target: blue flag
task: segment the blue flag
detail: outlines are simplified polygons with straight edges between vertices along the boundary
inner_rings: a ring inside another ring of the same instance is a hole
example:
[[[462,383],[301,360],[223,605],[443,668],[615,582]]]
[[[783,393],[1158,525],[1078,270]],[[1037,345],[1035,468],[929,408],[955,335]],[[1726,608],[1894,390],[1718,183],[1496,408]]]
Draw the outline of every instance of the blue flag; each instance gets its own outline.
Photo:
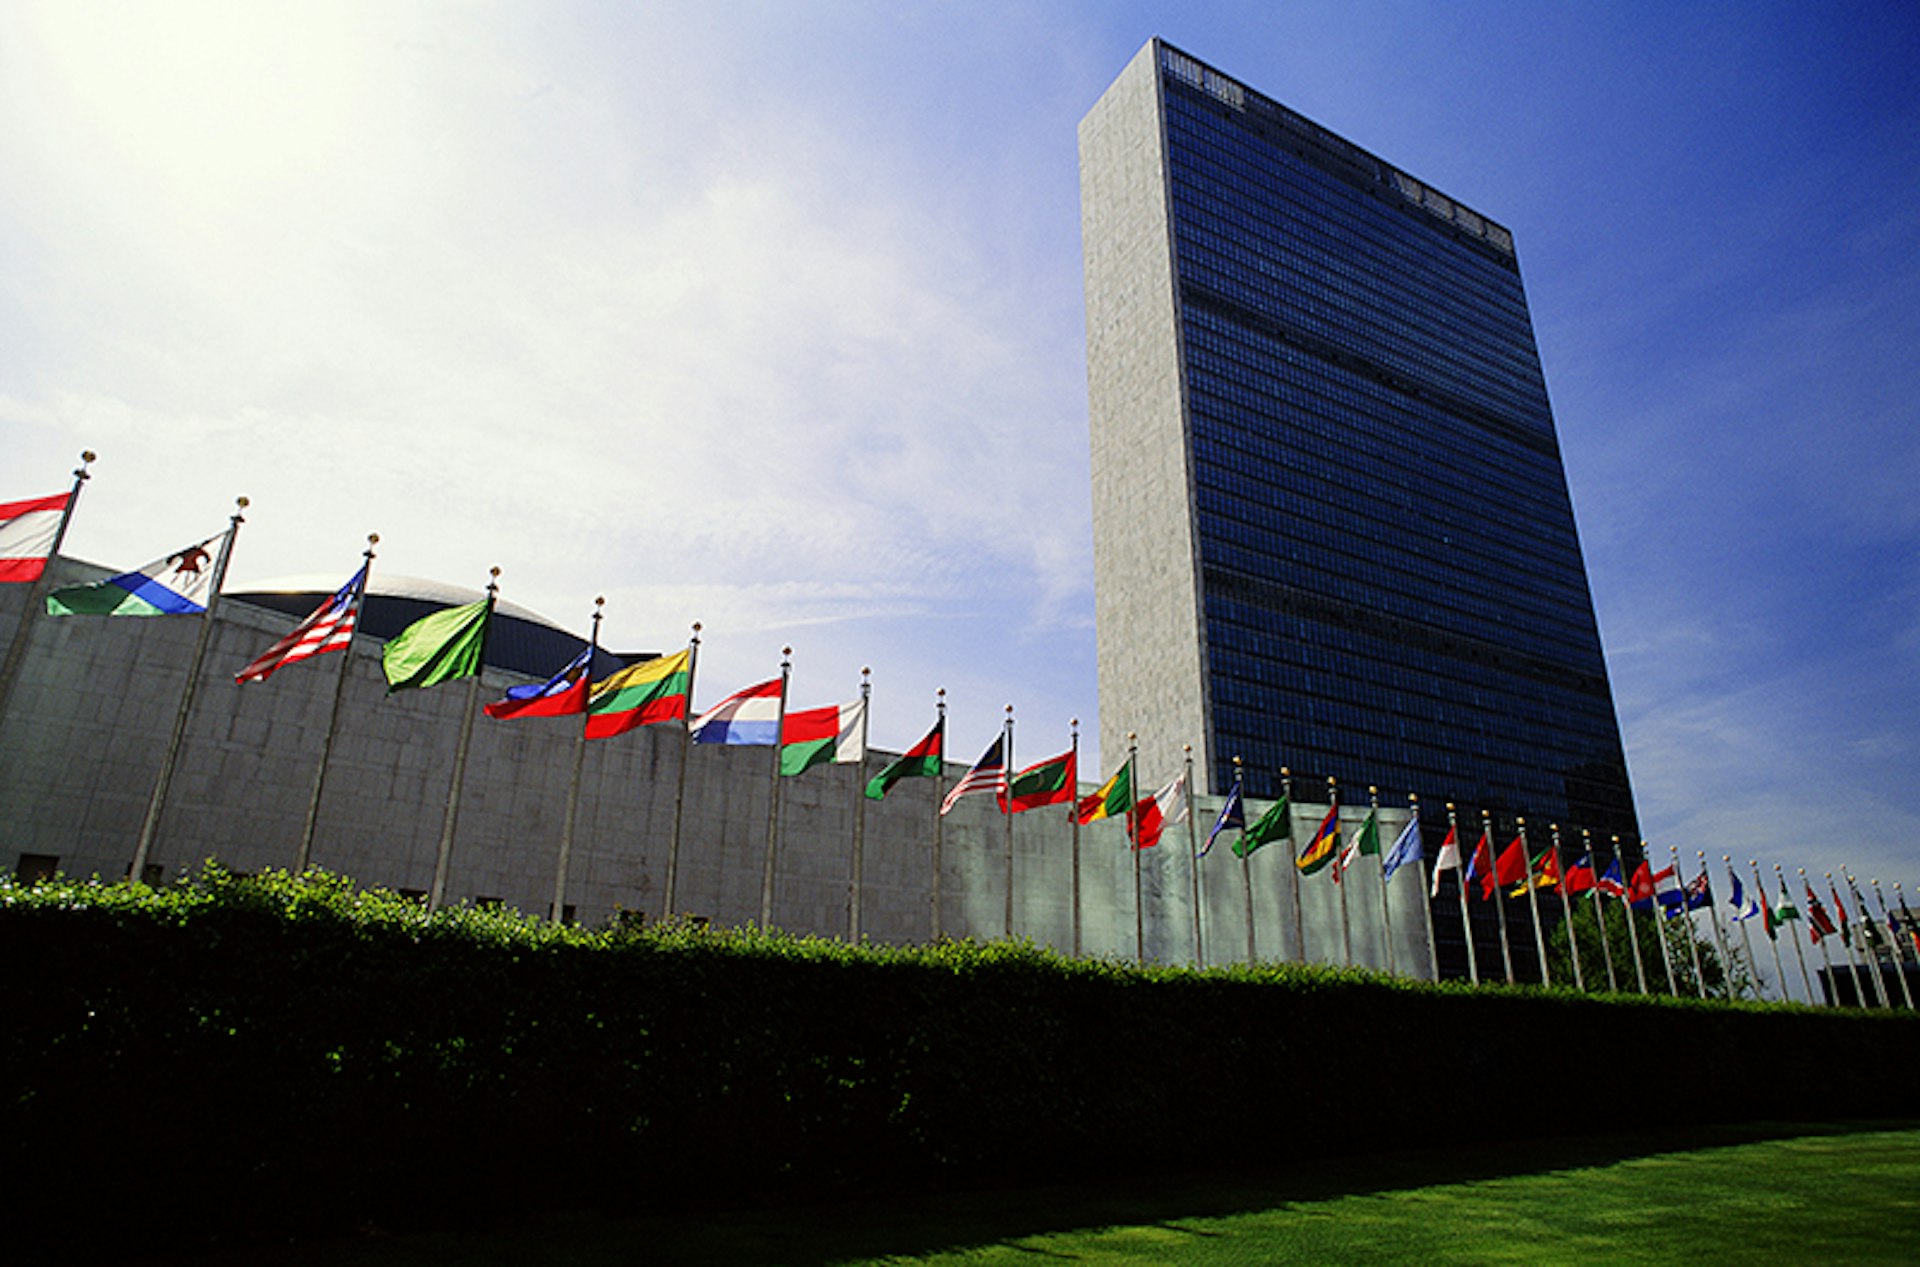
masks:
[[[1245,823],[1240,779],[1236,779],[1221,810],[1202,847],[1196,856],[1203,857],[1210,851],[1219,835],[1226,829],[1244,829]]]
[[[1395,871],[1402,865],[1417,861],[1423,856],[1417,813],[1410,820],[1382,860],[1383,874],[1383,883],[1390,880]]]

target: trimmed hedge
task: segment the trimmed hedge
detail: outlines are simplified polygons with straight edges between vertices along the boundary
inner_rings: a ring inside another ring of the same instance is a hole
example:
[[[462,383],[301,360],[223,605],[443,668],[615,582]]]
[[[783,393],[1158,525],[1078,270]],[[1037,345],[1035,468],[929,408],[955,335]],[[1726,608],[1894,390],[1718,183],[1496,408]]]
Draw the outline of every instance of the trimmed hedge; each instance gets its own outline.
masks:
[[[1307,1164],[1320,1153],[1501,1137],[1766,1119],[1916,1116],[1920,1088],[1859,1072],[1901,1069],[1920,1032],[1915,1016],[1415,984],[1367,974],[1281,965],[1200,972],[1066,959],[1019,942],[895,949],[693,927],[585,932],[501,912],[454,910],[426,919],[415,903],[318,873],[237,879],[211,868],[193,883],[161,891],[60,881],[30,888],[0,884],[0,955],[12,967],[0,1040],[0,1152],[26,1237],[56,1249],[83,1227],[86,1245],[314,1235],[591,1203],[628,1211],[686,1201],[829,1195],[901,1185],[1050,1181],[1203,1166]]]

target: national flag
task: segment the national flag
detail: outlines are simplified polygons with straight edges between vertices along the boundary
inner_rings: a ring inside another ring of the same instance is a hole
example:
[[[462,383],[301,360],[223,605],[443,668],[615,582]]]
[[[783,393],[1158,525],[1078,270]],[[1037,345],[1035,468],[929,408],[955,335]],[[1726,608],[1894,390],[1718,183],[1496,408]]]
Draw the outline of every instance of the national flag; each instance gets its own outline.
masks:
[[[1463,884],[1470,885],[1479,882],[1482,900],[1490,899],[1493,895],[1495,882],[1494,875],[1494,865],[1491,847],[1490,829],[1485,829],[1469,859]]]
[[[863,735],[866,702],[862,700],[853,703],[785,713],[781,723],[780,773],[784,776],[797,775],[817,765],[831,763],[859,763],[865,758]]]
[[[1659,892],[1657,896],[1666,918],[1671,919],[1685,913],[1710,905],[1711,897],[1707,874],[1703,870],[1682,887]]]
[[[1302,875],[1312,875],[1324,868],[1335,859],[1341,844],[1337,805],[1330,807],[1326,816],[1296,860],[1296,866]]]
[[[1569,897],[1596,888],[1598,884],[1598,879],[1595,874],[1590,853],[1585,853],[1567,868],[1562,885],[1563,890]]]
[[[695,718],[689,729],[692,741],[698,743],[744,746],[771,746],[779,740],[783,690],[783,678],[774,678],[737,691]]]
[[[349,646],[357,621],[359,602],[366,579],[366,569],[364,565],[342,588],[319,606],[293,629],[235,675],[236,684],[264,681],[278,669],[327,652],[343,650]]]
[[[1123,816],[1132,808],[1134,802],[1132,772],[1132,761],[1124,763],[1096,792],[1079,800],[1076,809],[1077,820],[1082,826],[1107,818]]]
[[[1504,887],[1520,884],[1525,881],[1529,873],[1529,858],[1524,839],[1518,835],[1502,850],[1495,863],[1495,870],[1491,881],[1499,886]],[[1492,896],[1490,888],[1485,896]]]
[[[1900,899],[1901,918],[1902,926],[1914,944],[1916,954],[1920,956],[1920,925],[1910,911],[1903,896]]]
[[[1046,806],[1071,802],[1077,796],[1077,770],[1076,753],[1070,750],[1057,757],[1037,763],[1020,771],[1009,780],[1005,793],[998,798],[1002,813],[1017,813]]]
[[[896,782],[909,777],[933,777],[941,772],[943,761],[944,718],[941,718],[922,740],[872,778],[866,786],[865,795],[871,799],[881,800]]]
[[[1732,911],[1732,919],[1736,921],[1746,921],[1760,914],[1763,908],[1763,903],[1752,896],[1745,894],[1738,875],[1729,866],[1729,874],[1731,889],[1728,903]]]
[[[1623,877],[1621,860],[1617,854],[1611,861],[1605,872],[1598,876],[1595,881],[1595,886],[1603,895],[1624,899],[1628,891]]]
[[[1245,824],[1241,782],[1237,777],[1218,816],[1197,856],[1204,857],[1209,853],[1217,838],[1223,831],[1233,829],[1244,830]]]
[[[1844,945],[1851,946],[1851,929],[1847,910],[1835,887],[1830,885],[1830,894],[1832,898],[1834,909],[1838,916],[1839,930]]]
[[[998,798],[1006,787],[1006,772],[1003,751],[1005,736],[1004,731],[989,747],[980,759],[949,791],[939,811],[944,817],[963,796],[983,792],[991,792]]]
[[[1456,836],[1456,829],[1451,825],[1436,857],[1430,897],[1437,898],[1440,886],[1440,876],[1447,871],[1458,871],[1461,866],[1461,855]]]
[[[1809,885],[1804,886],[1808,907],[1809,939],[1816,946],[1822,937],[1834,935],[1838,930]]]
[[[565,666],[545,683],[519,685],[508,688],[501,699],[487,704],[483,709],[487,716],[496,720],[577,715],[586,713],[591,685],[589,669],[593,648],[589,643]]]
[[[1382,863],[1383,882],[1390,881],[1394,873],[1403,865],[1416,862],[1424,855],[1417,814],[1410,819],[1383,858]]]
[[[1560,882],[1560,878],[1556,852],[1550,847],[1533,860],[1530,883],[1533,890],[1541,890],[1556,887]],[[1523,896],[1528,892],[1529,882],[1525,881],[1511,891],[1510,896]]]
[[[46,611],[51,615],[92,615],[137,616],[190,615],[204,612],[212,596],[214,560],[226,533],[186,547],[133,572],[124,573],[97,583],[54,590],[46,598]]]
[[[1165,827],[1185,820],[1189,811],[1185,774],[1183,773],[1151,797],[1138,800],[1135,809],[1135,843],[1137,848],[1146,849],[1156,845]]]
[[[1340,873],[1355,863],[1362,856],[1379,855],[1380,847],[1377,810],[1370,810],[1368,817],[1341,853],[1335,872],[1336,881]]]
[[[1767,931],[1770,937],[1777,939],[1777,930],[1781,924],[1800,921],[1801,917],[1793,903],[1788,889],[1782,878],[1779,902],[1768,910]]]
[[[692,648],[671,655],[654,657],[622,668],[592,686],[586,707],[585,738],[590,739],[613,737],[645,725],[684,720],[688,716],[692,666]]]
[[[1267,810],[1251,827],[1244,830],[1231,848],[1235,855],[1244,859],[1260,848],[1279,839],[1291,840],[1291,815],[1290,796],[1283,794],[1282,798]]]
[[[71,496],[71,492],[0,504],[0,582],[33,582],[42,575]]]
[[[1648,861],[1643,860],[1634,873],[1628,887],[1627,897],[1635,909],[1651,910],[1660,884],[1674,876],[1674,868],[1670,866],[1657,872],[1653,872]]]
[[[491,596],[466,605],[436,611],[406,627],[383,647],[382,661],[389,694],[403,689],[428,687],[449,680],[474,676],[479,673],[492,603]]]

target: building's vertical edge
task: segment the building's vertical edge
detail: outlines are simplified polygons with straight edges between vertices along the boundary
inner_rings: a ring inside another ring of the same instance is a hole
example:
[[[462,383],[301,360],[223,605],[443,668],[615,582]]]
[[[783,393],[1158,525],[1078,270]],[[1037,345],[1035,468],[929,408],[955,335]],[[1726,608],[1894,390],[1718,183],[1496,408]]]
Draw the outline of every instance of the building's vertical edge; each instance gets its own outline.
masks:
[[[1128,731],[1140,735],[1143,783],[1157,784],[1178,773],[1183,743],[1195,743],[1198,784],[1210,786],[1210,748],[1205,720],[1204,648],[1183,392],[1156,39],[1145,46],[1083,119],[1079,131],[1083,245],[1085,261],[1097,654],[1102,753],[1109,766],[1125,751]]]

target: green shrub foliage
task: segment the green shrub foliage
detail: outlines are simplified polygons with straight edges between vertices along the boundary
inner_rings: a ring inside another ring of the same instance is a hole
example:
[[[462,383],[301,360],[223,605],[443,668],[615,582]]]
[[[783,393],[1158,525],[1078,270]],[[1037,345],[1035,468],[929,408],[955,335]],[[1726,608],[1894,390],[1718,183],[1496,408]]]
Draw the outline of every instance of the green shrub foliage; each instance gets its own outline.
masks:
[[[1494,1137],[1792,1117],[1912,1116],[1920,1099],[1910,1079],[1863,1079],[1838,1069],[1900,1069],[1920,1030],[1912,1015],[1415,984],[1359,973],[1279,965],[1200,972],[1068,959],[1017,941],[888,948],[688,925],[582,931],[502,911],[455,909],[428,918],[416,902],[320,873],[234,878],[211,866],[192,882],[162,890],[65,881],[0,888],[0,955],[11,968],[0,1048],[8,1190],[50,1245],[82,1228],[88,1240],[306,1235],[588,1203],[633,1210],[683,1201],[867,1193],[897,1185],[1079,1180],[1191,1167],[1309,1165],[1319,1155]]]

